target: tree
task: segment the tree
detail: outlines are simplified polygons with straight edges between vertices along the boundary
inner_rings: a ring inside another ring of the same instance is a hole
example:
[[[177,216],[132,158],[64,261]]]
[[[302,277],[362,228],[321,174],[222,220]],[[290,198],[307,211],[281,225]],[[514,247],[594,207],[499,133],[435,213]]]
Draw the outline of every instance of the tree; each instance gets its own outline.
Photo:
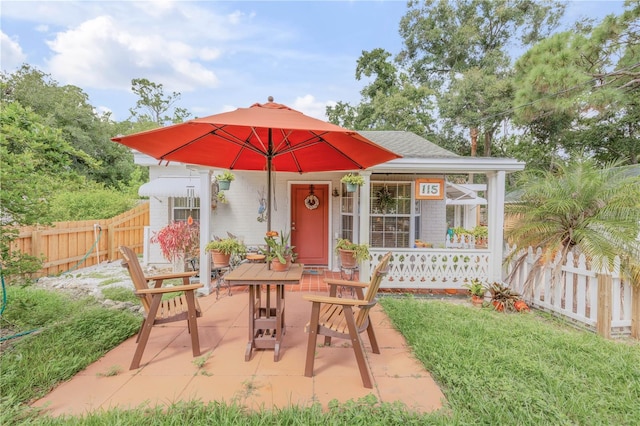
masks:
[[[61,136],[60,131],[50,128],[44,123],[42,117],[14,102],[4,105],[0,112],[0,253],[4,276],[34,272],[40,268],[39,260],[11,249],[12,242],[17,238],[17,227],[22,225],[45,224],[50,223],[48,198],[50,194],[65,185],[65,180],[70,183],[79,181],[79,176],[69,168],[77,153]]]
[[[139,121],[155,123],[158,126],[162,126],[168,123],[178,123],[182,122],[189,117],[188,111],[183,108],[174,108],[172,117],[166,114],[171,108],[180,98],[181,94],[177,92],[173,92],[165,96],[162,84],[152,82],[144,78],[132,79],[132,91],[139,97],[135,107],[130,109],[131,116]]]
[[[326,112],[330,121],[341,126],[357,130],[404,130],[413,132],[420,135],[428,134],[434,121],[430,114],[429,91],[427,87],[416,87],[411,84],[407,75],[398,70],[396,66],[389,61],[391,54],[379,48],[369,52],[364,51],[358,61],[356,69],[356,80],[360,81],[363,77],[372,78],[372,82],[361,89],[362,101],[356,106],[352,106],[347,103],[339,102],[333,107],[327,107]]]
[[[496,130],[505,116],[500,113],[509,110],[511,95],[510,61],[508,49],[517,40],[524,45],[529,45],[547,36],[557,25],[565,6],[559,2],[526,0],[513,1],[505,0],[429,0],[422,2],[413,0],[408,3],[408,12],[400,22],[400,33],[404,40],[405,47],[398,57],[398,61],[407,67],[416,84],[429,86],[436,91],[440,116],[468,129],[471,143],[471,155],[475,155],[478,138],[484,139],[484,155],[490,155],[492,141]]]
[[[12,74],[1,74],[0,80],[3,96],[1,102],[3,107],[10,103],[17,103],[32,110],[35,114],[42,118],[41,123],[53,129],[59,129],[61,137],[75,149],[72,154],[70,167],[90,179],[112,187],[117,187],[124,181],[128,181],[134,169],[133,159],[126,147],[112,142],[109,138],[117,134],[108,114],[100,117],[89,102],[88,97],[80,88],[71,85],[61,86],[48,75],[26,64]]]
[[[601,170],[593,158],[578,158],[563,164],[558,164],[556,170],[541,172],[530,170],[522,173],[518,180],[518,187],[521,192],[519,200],[506,206],[507,217],[511,220],[504,236],[516,244],[516,249],[508,254],[506,261],[516,260],[515,274],[525,257],[518,252],[529,247],[542,248],[543,261],[530,272],[529,279],[533,278],[540,267],[560,254],[560,264],[565,264],[568,252],[572,250],[584,255],[595,268],[605,265],[612,271],[615,255],[621,256],[622,272],[636,285],[640,285],[640,179],[638,167],[620,167],[620,163],[611,163]]]
[[[515,66],[516,90],[515,101],[515,121],[526,128],[536,143],[543,143],[556,152],[579,150],[589,152],[603,164],[623,157],[630,165],[640,162],[640,69],[640,1],[627,2],[627,9],[620,16],[608,15],[595,27],[581,23],[574,30],[557,34],[539,43],[519,58]]]

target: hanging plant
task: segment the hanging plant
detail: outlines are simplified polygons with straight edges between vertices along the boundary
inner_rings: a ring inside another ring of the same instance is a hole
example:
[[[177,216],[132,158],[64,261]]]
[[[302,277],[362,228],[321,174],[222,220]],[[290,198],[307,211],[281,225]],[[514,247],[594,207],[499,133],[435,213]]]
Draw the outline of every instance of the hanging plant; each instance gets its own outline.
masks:
[[[396,202],[395,198],[391,192],[386,185],[376,192],[377,203],[379,207],[383,214],[387,212],[390,208],[394,207]]]
[[[229,171],[226,171],[216,176],[216,180],[218,184],[219,190],[228,190],[230,187],[230,182],[234,180],[235,180],[235,178],[234,174]]]

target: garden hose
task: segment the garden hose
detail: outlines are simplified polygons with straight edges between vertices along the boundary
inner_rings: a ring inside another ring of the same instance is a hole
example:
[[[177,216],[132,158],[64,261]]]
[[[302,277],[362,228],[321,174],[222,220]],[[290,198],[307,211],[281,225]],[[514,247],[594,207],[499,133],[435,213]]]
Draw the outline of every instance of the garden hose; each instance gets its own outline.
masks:
[[[100,239],[102,232],[102,228],[98,225],[96,225],[99,230],[98,234],[93,244],[89,250],[78,262],[78,263],[68,270],[64,272],[58,273],[58,275],[62,275],[62,274],[71,272],[77,269],[89,256],[97,245]]]
[[[57,274],[59,275],[70,272],[76,269],[86,260],[97,245],[100,239],[102,232],[102,228],[98,225],[99,232],[92,246],[86,254],[78,262],[75,266],[68,270],[64,272]],[[0,319],[1,319],[7,305],[7,295],[6,288],[2,266],[0,264],[0,277],[2,288],[2,305],[0,309]],[[0,338],[0,342],[27,335],[39,330],[39,328],[22,332],[9,336]]]

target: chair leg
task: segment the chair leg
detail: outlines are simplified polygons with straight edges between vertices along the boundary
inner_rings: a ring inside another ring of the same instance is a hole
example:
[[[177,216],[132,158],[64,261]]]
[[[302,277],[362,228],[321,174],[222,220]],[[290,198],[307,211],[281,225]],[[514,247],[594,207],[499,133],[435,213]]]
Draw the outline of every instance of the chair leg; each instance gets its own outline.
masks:
[[[195,304],[195,300],[194,291],[186,291],[185,296],[187,301],[188,311],[188,329],[191,336],[192,350],[193,356],[195,357],[200,355],[199,338],[197,324],[197,316]]]
[[[348,327],[351,341],[354,351],[364,387],[369,388],[373,388],[372,379],[368,367],[365,356],[362,342],[356,326],[352,308],[349,306],[344,306],[343,311]]]
[[[376,354],[380,354],[380,350],[377,341],[371,321],[369,317],[367,319],[367,328],[366,328],[370,343],[371,343],[372,348],[372,352]]]
[[[313,375],[314,364],[316,343],[317,341],[317,336],[319,325],[320,303],[317,302],[313,302],[310,322],[308,331],[309,333],[307,348],[307,352],[305,366],[305,377],[312,377]]]
[[[140,336],[144,327],[144,325],[146,320],[145,318],[142,322],[137,334],[136,339],[136,343],[138,343],[140,339]]]
[[[145,348],[148,341],[151,329],[155,321],[156,315],[160,305],[162,297],[160,294],[155,294],[153,298],[151,306],[138,337],[138,341],[132,362],[130,366],[130,370],[139,368],[140,362]]]

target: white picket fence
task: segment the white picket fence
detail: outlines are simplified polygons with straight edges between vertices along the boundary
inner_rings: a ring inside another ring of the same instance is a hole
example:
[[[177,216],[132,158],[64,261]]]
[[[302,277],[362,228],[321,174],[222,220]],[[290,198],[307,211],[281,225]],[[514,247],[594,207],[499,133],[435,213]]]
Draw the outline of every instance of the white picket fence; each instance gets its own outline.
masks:
[[[610,272],[611,280],[611,289],[609,294],[598,288],[600,281],[597,273],[589,269],[585,256],[581,255],[576,258],[573,253],[569,253],[566,264],[560,266],[562,272],[559,281],[552,285],[552,275],[559,262],[559,255],[554,261],[543,266],[529,284],[524,281],[536,263],[540,262],[542,251],[529,248],[526,254],[526,260],[509,282],[511,287],[522,294],[524,299],[530,306],[548,311],[556,315],[562,316],[578,326],[601,333],[598,326],[598,320],[610,322],[610,329],[607,334],[612,337],[627,336],[632,335],[632,321],[640,321],[635,311],[636,318],[634,319],[633,304],[638,305],[639,301],[633,299],[635,293],[637,298],[640,292],[634,291],[630,283],[626,282],[621,278],[619,266],[620,259],[616,256],[614,269]],[[606,315],[604,319],[598,315],[598,309],[610,311],[610,318],[608,312],[600,312]],[[513,270],[514,264],[506,267],[507,276]],[[507,247],[506,253],[514,249]]]

